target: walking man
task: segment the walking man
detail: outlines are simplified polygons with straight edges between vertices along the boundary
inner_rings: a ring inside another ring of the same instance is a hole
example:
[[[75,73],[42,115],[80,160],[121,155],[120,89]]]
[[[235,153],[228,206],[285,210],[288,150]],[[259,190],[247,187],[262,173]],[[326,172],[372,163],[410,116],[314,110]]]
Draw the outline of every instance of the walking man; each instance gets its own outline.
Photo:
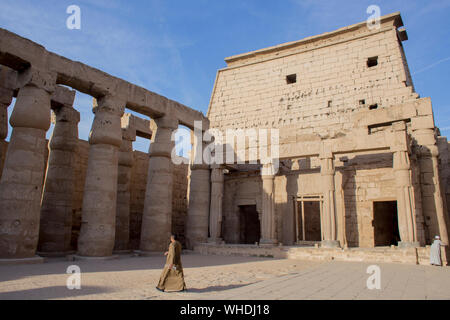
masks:
[[[166,292],[173,292],[182,291],[186,290],[186,288],[181,260],[181,255],[182,247],[180,243],[176,240],[176,236],[172,234],[170,240],[169,250],[165,254],[167,257],[165,266],[160,277],[159,282],[156,288],[161,291]]]

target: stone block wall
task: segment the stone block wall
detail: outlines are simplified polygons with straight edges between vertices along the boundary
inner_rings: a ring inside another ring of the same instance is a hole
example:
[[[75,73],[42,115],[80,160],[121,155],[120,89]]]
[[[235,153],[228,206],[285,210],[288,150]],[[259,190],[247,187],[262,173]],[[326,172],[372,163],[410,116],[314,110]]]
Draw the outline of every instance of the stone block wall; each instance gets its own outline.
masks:
[[[306,247],[291,247],[287,246],[269,247],[250,245],[234,245],[230,244],[222,245],[200,244],[195,247],[195,251],[201,254],[208,255],[242,256],[253,257],[263,257],[279,259],[305,260],[320,261],[346,261],[361,262],[384,263],[395,263],[408,264],[429,265],[430,247],[408,248],[402,249],[394,247],[370,248],[357,248],[337,249]],[[445,266],[448,260],[445,252],[441,252],[441,258]]]
[[[349,120],[353,112],[366,109],[375,104],[380,108],[384,108],[418,98],[413,88],[401,43],[398,38],[396,29],[391,21],[384,24],[378,32],[368,31],[365,23],[351,30],[327,36],[323,35],[314,40],[302,40],[292,44],[281,45],[227,60],[228,67],[218,72],[208,114],[212,127],[221,129],[232,128],[280,128],[280,143],[319,136],[324,137],[349,132],[354,124]],[[376,66],[368,67],[367,62],[370,57],[378,57]],[[289,84],[286,77],[296,73],[296,82]]]

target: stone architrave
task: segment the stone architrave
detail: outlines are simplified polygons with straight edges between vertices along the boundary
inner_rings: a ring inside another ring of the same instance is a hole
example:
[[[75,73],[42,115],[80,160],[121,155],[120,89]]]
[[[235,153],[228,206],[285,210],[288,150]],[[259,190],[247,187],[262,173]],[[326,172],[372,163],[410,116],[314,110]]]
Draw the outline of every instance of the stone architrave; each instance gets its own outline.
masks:
[[[222,209],[222,204],[224,188],[224,177],[223,170],[220,166],[212,167],[211,174],[211,197],[210,206],[209,223],[210,237],[208,238],[208,242],[215,243],[220,243],[222,239],[221,238]]]
[[[322,235],[323,239],[321,245],[323,247],[339,247],[340,243],[337,239],[336,212],[335,178],[335,169],[333,156],[331,152],[325,152],[320,155],[321,167],[320,171],[322,180],[323,200],[322,223]]]
[[[117,192],[118,163],[119,149],[122,143],[121,118],[124,112],[124,102],[112,96],[108,95],[98,99],[98,104],[93,109],[95,116],[89,140],[90,145],[87,171],[83,198],[81,227],[78,242],[78,255],[86,257],[111,257],[114,248]]]
[[[13,259],[34,258],[38,244],[40,212],[45,159],[46,133],[50,126],[51,118],[50,114],[51,104],[50,99],[55,87],[56,75],[32,68],[21,73],[18,79],[21,85],[10,120],[10,124],[13,128],[7,152],[0,184],[0,259]]]
[[[40,226],[38,250],[39,254],[52,255],[63,255],[71,251],[71,247],[73,204],[75,181],[75,158],[78,142],[78,124],[80,120],[80,114],[72,106],[75,95],[75,91],[68,91],[68,104],[66,104],[54,109],[55,119],[54,129],[49,144],[49,157],[44,187],[41,209]]]
[[[131,186],[131,174],[133,162],[133,149],[132,144],[136,139],[136,132],[133,127],[129,128],[122,128],[122,144],[119,151],[118,170],[118,177],[116,219],[116,227],[114,252],[129,251],[130,227],[130,212],[131,192],[130,194]]]
[[[165,117],[154,119],[157,127],[155,135],[150,147],[150,156],[147,180],[147,184],[142,221],[140,249],[143,253],[154,251],[162,251],[166,249],[172,230],[172,198],[173,176],[173,163],[171,157],[172,151],[174,148],[174,141],[172,141],[172,134],[178,127],[178,120],[165,116]]]
[[[262,202],[261,211],[262,209],[261,218],[261,235],[260,244],[265,245],[274,245],[277,243],[276,234],[275,212],[274,193],[274,178],[275,178],[273,165],[270,163],[268,164],[264,164],[261,169],[262,181]]]

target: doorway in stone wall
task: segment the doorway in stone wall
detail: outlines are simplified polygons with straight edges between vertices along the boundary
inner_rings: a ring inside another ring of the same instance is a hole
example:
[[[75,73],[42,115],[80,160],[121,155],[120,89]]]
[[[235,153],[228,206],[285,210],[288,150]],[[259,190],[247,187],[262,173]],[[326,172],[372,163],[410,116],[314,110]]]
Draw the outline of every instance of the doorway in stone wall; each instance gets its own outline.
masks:
[[[243,205],[239,207],[239,216],[240,234],[239,239],[241,244],[253,244],[260,241],[260,222],[258,213],[256,209],[256,205]]]
[[[374,246],[383,246],[398,245],[400,238],[398,226],[398,222],[397,201],[377,201],[373,203],[373,222],[372,222],[374,230]]]
[[[311,242],[318,242],[322,240],[321,227],[322,205],[323,201],[322,197],[318,196],[302,196],[294,200],[295,210],[295,221],[296,243],[301,244],[307,244]]]

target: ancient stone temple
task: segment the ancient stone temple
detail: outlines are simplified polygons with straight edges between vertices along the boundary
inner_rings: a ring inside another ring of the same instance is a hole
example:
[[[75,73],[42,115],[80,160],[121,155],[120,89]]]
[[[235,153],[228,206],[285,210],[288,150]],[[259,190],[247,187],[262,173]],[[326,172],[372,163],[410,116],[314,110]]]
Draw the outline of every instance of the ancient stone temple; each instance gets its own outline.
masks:
[[[43,256],[56,256],[75,254],[77,258],[111,258],[117,253],[139,250],[143,255],[150,251],[160,251],[166,249],[171,233],[176,233],[184,244],[188,241],[184,238],[187,211],[189,159],[181,159],[175,154],[173,133],[181,125],[193,129],[195,121],[206,131],[209,127],[209,121],[203,114],[179,103],[88,66],[47,51],[43,46],[0,28],[0,128],[1,132],[0,151],[0,263],[41,262]],[[73,103],[77,91],[93,96],[93,111],[95,115],[88,142],[78,139],[78,126],[80,115]],[[209,199],[209,172],[206,179],[198,181],[190,190],[189,197]],[[149,153],[133,151],[133,143],[137,136],[151,140]],[[9,141],[4,141],[8,134],[8,109],[14,97],[15,101],[9,121],[13,129]],[[46,133],[53,121],[54,127],[50,141],[46,141]],[[197,223],[195,216],[191,221],[194,228]],[[191,170],[191,177],[195,177],[195,170]]]
[[[227,67],[218,71],[207,116],[211,127],[221,130],[275,128],[279,129],[279,170],[274,174],[263,173],[261,164],[227,164],[212,170],[212,187],[224,197],[212,198],[210,215],[222,223],[212,227],[213,237],[222,238],[228,244],[281,243],[285,245],[311,245],[320,243],[322,247],[359,247],[364,248],[396,246],[400,248],[423,247],[430,244],[437,234],[448,244],[449,212],[446,203],[450,191],[448,171],[448,144],[435,125],[430,98],[421,98],[415,91],[402,44],[407,38],[400,13],[382,16],[379,28],[369,28],[365,22],[308,38],[226,58]]]
[[[368,26],[365,22],[313,37],[226,58],[227,67],[218,71],[207,116],[180,103],[86,65],[48,51],[40,45],[0,28],[0,263],[41,262],[43,256],[74,255],[77,259],[104,258],[134,251],[144,255],[165,250],[171,233],[177,234],[185,247],[207,253],[257,254],[303,258],[337,258],[362,260],[377,256],[380,261],[422,261],[434,236],[438,235],[448,245],[450,185],[448,142],[436,126],[430,98],[421,98],[415,91],[402,44],[407,38],[400,13],[381,17],[380,27]],[[78,138],[79,112],[74,104],[76,91],[93,96],[92,111],[95,115],[88,142]],[[174,152],[174,132],[181,125],[192,130],[192,150],[190,160],[179,158]],[[136,136],[151,140],[148,154],[132,150]],[[9,121],[13,129],[8,142],[8,108],[13,108]],[[45,139],[52,122],[54,126],[50,141]],[[448,246],[443,258],[448,260]]]

